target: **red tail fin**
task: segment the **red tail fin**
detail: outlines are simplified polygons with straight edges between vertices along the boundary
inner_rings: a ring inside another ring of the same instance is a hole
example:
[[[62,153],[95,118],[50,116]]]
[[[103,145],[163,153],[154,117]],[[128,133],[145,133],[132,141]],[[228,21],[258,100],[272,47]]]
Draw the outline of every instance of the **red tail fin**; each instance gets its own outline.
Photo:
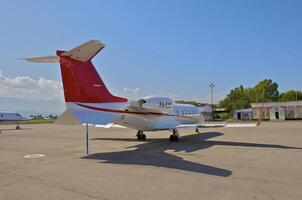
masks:
[[[91,61],[91,60],[104,46],[102,48],[96,49],[87,48],[87,45],[82,45],[67,52],[61,51],[57,51],[57,55],[59,56],[60,60],[60,64],[63,83],[65,99],[66,102],[72,102],[95,103],[123,102],[129,101],[125,98],[117,97],[111,94],[98,74]]]
[[[75,48],[68,51],[57,51],[57,56],[51,56],[31,58],[25,58],[27,61],[41,63],[47,63],[60,62],[63,83],[65,99],[66,102],[98,103],[123,102],[129,101],[125,98],[115,96],[110,93],[91,62],[92,58],[106,46],[104,44],[96,40],[91,40]]]

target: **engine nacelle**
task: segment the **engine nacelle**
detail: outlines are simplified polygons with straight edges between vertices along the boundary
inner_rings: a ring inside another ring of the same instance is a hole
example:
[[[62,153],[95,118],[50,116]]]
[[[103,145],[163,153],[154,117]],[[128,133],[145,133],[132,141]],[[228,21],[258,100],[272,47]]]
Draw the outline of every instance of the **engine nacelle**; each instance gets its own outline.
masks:
[[[167,97],[146,97],[142,99],[141,99],[137,102],[138,108],[139,110],[143,111],[154,112],[163,113],[167,114],[168,113],[172,110],[174,105],[174,101],[171,99]]]

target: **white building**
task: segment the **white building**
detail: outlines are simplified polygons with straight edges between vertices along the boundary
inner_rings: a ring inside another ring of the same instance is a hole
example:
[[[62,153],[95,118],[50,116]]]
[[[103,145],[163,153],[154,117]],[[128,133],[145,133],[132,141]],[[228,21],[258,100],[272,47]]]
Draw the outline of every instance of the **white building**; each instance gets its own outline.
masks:
[[[295,119],[302,119],[302,101],[292,101],[290,102],[277,102],[257,103],[252,103],[253,114],[253,118],[256,119],[278,120]]]
[[[252,108],[248,108],[250,109],[245,109],[235,110],[233,113],[233,119],[236,120],[252,120],[253,118],[253,113]]]
[[[212,120],[213,118],[212,107],[209,105],[205,105],[197,108],[199,109],[201,113],[203,118],[206,120]]]

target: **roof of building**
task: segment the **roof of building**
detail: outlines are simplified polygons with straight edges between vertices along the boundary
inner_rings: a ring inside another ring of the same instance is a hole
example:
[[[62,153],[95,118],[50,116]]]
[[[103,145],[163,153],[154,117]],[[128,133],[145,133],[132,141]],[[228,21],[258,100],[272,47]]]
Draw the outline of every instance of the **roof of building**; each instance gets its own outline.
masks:
[[[282,106],[286,107],[293,106],[302,106],[302,101],[291,101],[289,102],[271,102],[257,103],[253,103],[251,104],[252,108],[270,107],[278,107]]]
[[[252,112],[252,108],[247,108],[249,109],[241,109],[233,111],[235,112],[239,112],[237,113],[242,112]]]
[[[229,111],[225,108],[215,108],[214,111],[217,112],[227,112]]]
[[[197,107],[200,111],[201,112],[208,112],[212,113],[212,109],[211,106],[207,105],[202,107]]]

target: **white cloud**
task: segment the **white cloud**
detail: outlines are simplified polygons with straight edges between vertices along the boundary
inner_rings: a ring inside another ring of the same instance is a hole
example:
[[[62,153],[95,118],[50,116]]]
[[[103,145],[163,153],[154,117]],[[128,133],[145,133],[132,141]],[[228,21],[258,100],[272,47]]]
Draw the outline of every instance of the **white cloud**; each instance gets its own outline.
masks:
[[[40,77],[38,79],[34,79],[30,77],[26,76],[19,76],[11,78],[3,75],[0,70],[0,97],[11,97],[21,99],[32,100],[36,100],[53,101],[51,100],[63,101],[63,94],[62,83],[58,81],[47,79]]]
[[[137,97],[139,95],[140,91],[140,90],[141,89],[137,88],[132,89],[128,87],[124,87],[123,90],[123,91],[127,96],[132,97]]]

